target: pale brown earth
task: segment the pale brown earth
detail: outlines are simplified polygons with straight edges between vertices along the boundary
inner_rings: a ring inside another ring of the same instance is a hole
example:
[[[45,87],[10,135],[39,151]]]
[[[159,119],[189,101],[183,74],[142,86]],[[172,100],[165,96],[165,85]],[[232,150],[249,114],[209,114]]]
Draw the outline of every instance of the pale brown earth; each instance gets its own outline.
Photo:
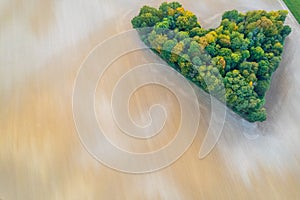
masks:
[[[168,167],[152,173],[140,174],[123,173],[104,166],[88,153],[81,143],[76,130],[72,110],[72,93],[77,72],[84,59],[95,46],[109,37],[131,28],[130,20],[143,4],[159,5],[158,1],[100,0],[82,1],[66,0],[22,1],[1,0],[0,5],[0,194],[0,200],[71,199],[172,199],[300,199],[300,105],[300,71],[299,26],[289,17],[286,22],[293,27],[293,32],[287,39],[283,59],[280,67],[274,76],[272,85],[267,97],[268,120],[255,126],[244,123],[230,112],[227,116],[224,128],[218,144],[208,156],[201,160],[197,156],[209,122],[209,98],[202,91],[197,91],[201,113],[198,133],[193,143],[180,159]],[[162,62],[148,50],[143,50],[124,55],[114,62],[100,81],[96,93],[96,114],[108,137],[121,147],[136,152],[152,151],[163,146],[174,137],[180,121],[180,112],[178,102],[173,94],[163,87],[155,85],[148,85],[135,92],[131,99],[129,109],[133,119],[142,124],[148,122],[145,115],[151,104],[160,103],[168,109],[168,118],[162,133],[152,140],[143,141],[126,137],[122,133],[114,124],[108,102],[114,85],[121,75],[136,65],[154,60]],[[273,0],[205,0],[201,1],[182,1],[184,7],[196,13],[202,25],[206,27],[217,27],[222,11],[235,8],[244,11],[254,9],[282,9],[281,4]],[[112,54],[121,43],[104,50],[104,55]]]

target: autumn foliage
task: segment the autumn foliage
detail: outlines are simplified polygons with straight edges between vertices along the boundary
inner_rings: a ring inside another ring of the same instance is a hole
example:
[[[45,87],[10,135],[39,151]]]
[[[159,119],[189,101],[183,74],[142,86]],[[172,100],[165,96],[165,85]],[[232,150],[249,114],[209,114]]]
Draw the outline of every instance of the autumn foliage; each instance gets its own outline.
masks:
[[[250,11],[245,14],[240,13],[236,10],[228,11],[223,14],[221,23],[218,28],[209,30],[203,29],[192,12],[186,10],[177,2],[170,3],[162,3],[158,9],[147,6],[142,7],[138,16],[132,19],[132,26],[137,29],[143,41],[155,52],[174,68],[187,78],[206,91],[216,96],[221,101],[225,103],[235,112],[250,122],[263,121],[266,119],[266,111],[264,107],[266,93],[270,86],[271,79],[272,75],[279,65],[281,58],[285,38],[290,34],[291,28],[284,24],[287,12],[282,10],[267,12],[263,10]]]

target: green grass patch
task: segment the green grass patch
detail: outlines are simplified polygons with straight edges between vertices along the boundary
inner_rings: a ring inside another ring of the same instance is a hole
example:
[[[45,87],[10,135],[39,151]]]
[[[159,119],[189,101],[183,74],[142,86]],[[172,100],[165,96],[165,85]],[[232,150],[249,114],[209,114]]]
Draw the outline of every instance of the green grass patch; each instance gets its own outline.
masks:
[[[298,0],[283,0],[291,11],[293,15],[294,15],[298,22],[299,24],[300,22],[300,1]]]

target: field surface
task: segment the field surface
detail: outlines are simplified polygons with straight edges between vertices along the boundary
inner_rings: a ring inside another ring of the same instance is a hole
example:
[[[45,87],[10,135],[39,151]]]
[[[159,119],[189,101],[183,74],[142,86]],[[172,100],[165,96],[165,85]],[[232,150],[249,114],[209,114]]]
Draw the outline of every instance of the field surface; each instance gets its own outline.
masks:
[[[78,121],[74,122],[74,105],[90,106],[89,102],[84,94],[74,101],[73,92],[82,62],[88,67],[109,63],[109,68],[103,72],[103,77],[96,82],[94,101],[94,113],[107,138],[115,145],[130,152],[152,152],[165,146],[175,137],[181,121],[180,105],[174,93],[159,84],[147,84],[134,92],[128,104],[130,116],[140,128],[152,122],[149,117],[149,110],[153,104],[162,104],[166,110],[167,118],[160,133],[146,140],[134,138],[125,134],[116,125],[111,107],[111,97],[115,86],[124,74],[135,67],[147,63],[155,62],[165,64],[147,49],[127,52],[113,60],[109,60],[116,52],[133,44],[144,48],[137,35],[131,34],[127,36],[125,31],[131,29],[130,21],[144,4],[158,6],[162,1],[102,0],[70,0],[18,1],[2,0],[0,6],[0,200],[27,200],[110,199],[114,200],[157,199],[185,200],[204,199],[300,199],[300,106],[300,47],[300,34],[299,25],[289,16],[285,22],[291,26],[293,31],[287,39],[281,64],[273,78],[266,105],[268,116],[267,121],[256,125],[247,124],[228,110],[220,139],[210,154],[203,159],[198,157],[200,147],[210,124],[210,98],[203,91],[195,90],[201,113],[196,137],[190,147],[176,162],[156,172],[140,174],[124,173],[102,164],[89,152],[84,139],[114,162],[124,159],[108,150],[99,140],[86,137],[85,132],[78,133]],[[274,10],[283,9],[282,4],[274,0],[196,0],[194,1],[181,1],[184,7],[197,15],[201,24],[206,28],[218,26],[223,11],[233,9],[244,11],[256,9]],[[110,41],[110,45],[99,50],[101,57],[92,57],[84,62],[93,48],[104,41]],[[86,78],[81,90],[89,91],[88,85],[95,77],[95,71],[85,71]],[[135,76],[127,82],[123,91],[142,80],[144,76]],[[162,162],[169,158],[163,155],[158,159],[152,159],[150,164]],[[145,166],[142,162],[137,165],[125,160],[123,164],[133,167]],[[197,116],[189,115],[183,119],[189,122],[194,120]],[[115,35],[123,36],[123,40],[107,39]],[[117,115],[126,114],[127,110],[120,106],[123,111]],[[91,127],[82,125],[89,131],[93,132]],[[152,72],[148,71],[144,78],[149,77]],[[159,124],[153,120],[155,130]],[[82,121],[90,118],[79,116]],[[185,134],[191,134],[186,126]],[[154,116],[157,110],[152,109]]]

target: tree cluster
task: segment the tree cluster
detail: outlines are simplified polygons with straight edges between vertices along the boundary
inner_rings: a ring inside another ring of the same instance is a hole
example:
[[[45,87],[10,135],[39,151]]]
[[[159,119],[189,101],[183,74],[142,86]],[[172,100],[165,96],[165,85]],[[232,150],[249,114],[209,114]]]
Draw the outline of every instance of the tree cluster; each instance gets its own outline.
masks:
[[[281,58],[285,38],[290,34],[291,28],[284,24],[287,12],[283,10],[267,12],[263,10],[250,11],[245,14],[240,13],[236,10],[228,11],[223,14],[221,23],[218,28],[207,30],[201,27],[195,15],[191,12],[184,9],[180,3],[176,2],[162,3],[158,9],[147,6],[142,7],[138,15],[132,19],[132,26],[137,29],[143,41],[156,53],[187,78],[206,91],[216,96],[234,111],[250,122],[263,121],[266,119],[266,111],[264,107],[266,93],[269,88],[272,75],[279,65]]]

